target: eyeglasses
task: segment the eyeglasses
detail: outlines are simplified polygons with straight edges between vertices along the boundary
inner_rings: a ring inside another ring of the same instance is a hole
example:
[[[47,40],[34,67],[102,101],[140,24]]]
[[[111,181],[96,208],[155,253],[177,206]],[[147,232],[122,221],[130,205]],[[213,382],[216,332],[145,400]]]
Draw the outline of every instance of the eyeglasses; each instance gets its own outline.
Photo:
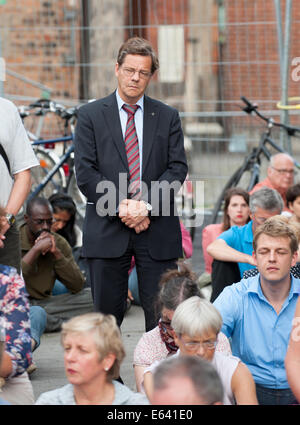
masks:
[[[180,335],[180,338],[184,345],[188,351],[195,352],[201,347],[204,349],[212,350],[215,349],[215,348],[217,344],[217,340],[210,340],[202,342],[198,342],[194,341],[188,342],[184,341],[184,340]]]
[[[281,175],[287,174],[292,175],[297,175],[297,172],[293,169],[287,170],[289,169],[278,169],[274,167],[271,167]]]
[[[262,217],[257,217],[254,213],[253,215],[257,224],[260,225],[264,224],[269,217],[268,218]]]
[[[171,330],[173,329],[171,325],[171,321],[169,320],[162,320],[161,318],[161,324],[165,331],[166,330]]]
[[[31,219],[34,223],[38,225],[43,225],[41,224],[45,223],[49,226],[51,226],[53,224],[53,220],[52,218],[50,219],[35,219],[31,218]]]
[[[138,73],[140,78],[145,79],[149,78],[151,76],[151,72],[143,71],[144,70],[139,71],[133,68],[123,67],[122,69],[125,75],[129,77],[131,77],[136,73]]]

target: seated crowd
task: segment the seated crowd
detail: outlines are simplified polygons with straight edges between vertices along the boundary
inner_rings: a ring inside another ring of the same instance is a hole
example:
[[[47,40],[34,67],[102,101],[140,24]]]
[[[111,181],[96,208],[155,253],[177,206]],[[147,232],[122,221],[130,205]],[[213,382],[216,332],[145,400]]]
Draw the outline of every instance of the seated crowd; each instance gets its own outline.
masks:
[[[111,405],[174,404],[280,405],[298,404],[300,400],[300,340],[298,333],[300,310],[300,281],[297,274],[300,236],[300,185],[290,186],[285,192],[284,203],[276,188],[267,185],[250,194],[238,188],[228,191],[224,211],[224,219],[221,225],[203,229],[203,245],[207,275],[198,278],[183,261],[178,261],[178,269],[165,272],[161,277],[156,303],[153,307],[156,312],[157,326],[142,335],[134,350],[133,362],[136,392],[127,387],[120,378],[120,366],[126,354],[120,331],[114,316],[94,312],[93,302],[84,263],[80,258],[80,231],[75,225],[76,208],[72,200],[64,195],[54,195],[49,199],[35,198],[28,202],[23,223],[20,228],[22,255],[22,275],[12,267],[0,264],[0,404],[76,405],[101,404]],[[35,400],[29,375],[33,367],[32,353],[41,344],[41,335],[45,332],[60,331],[67,385],[44,393]],[[270,164],[269,181],[275,175],[277,162],[290,158],[278,156]],[[200,288],[208,283],[213,286],[210,302]],[[0,226],[5,212],[0,209]],[[5,243],[5,239],[0,239],[0,247]],[[285,215],[280,215],[285,208]]]

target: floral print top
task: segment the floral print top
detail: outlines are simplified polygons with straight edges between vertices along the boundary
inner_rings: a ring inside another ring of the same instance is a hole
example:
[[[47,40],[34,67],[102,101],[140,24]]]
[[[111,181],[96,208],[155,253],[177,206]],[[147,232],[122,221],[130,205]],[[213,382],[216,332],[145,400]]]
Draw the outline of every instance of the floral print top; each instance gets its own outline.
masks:
[[[30,324],[28,295],[26,291],[24,281],[14,267],[5,266],[0,264],[0,326],[5,328],[6,342],[5,351],[11,356],[12,364],[12,372],[9,377],[12,377],[24,373],[32,361]]]

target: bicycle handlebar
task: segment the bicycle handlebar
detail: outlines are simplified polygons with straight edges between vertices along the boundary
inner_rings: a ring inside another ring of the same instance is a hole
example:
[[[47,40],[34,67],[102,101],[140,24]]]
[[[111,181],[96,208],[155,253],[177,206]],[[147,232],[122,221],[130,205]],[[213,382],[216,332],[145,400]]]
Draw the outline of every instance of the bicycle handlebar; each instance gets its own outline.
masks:
[[[50,100],[46,99],[38,99],[37,101],[27,106],[23,105],[18,107],[19,113],[22,119],[30,115],[30,111],[34,109],[39,108],[39,109],[33,113],[38,116],[45,115],[50,112],[54,113],[60,116],[64,120],[68,121],[72,118],[77,116],[78,106],[67,108],[60,104]]]
[[[245,113],[250,114],[253,112],[260,118],[262,119],[270,125],[275,126],[282,128],[291,136],[295,135],[295,133],[299,132],[300,134],[300,128],[283,124],[284,123],[278,123],[276,122],[271,118],[266,117],[257,110],[258,109],[258,105],[256,104],[252,104],[245,96],[241,96],[241,100],[246,104],[246,107],[242,108]]]

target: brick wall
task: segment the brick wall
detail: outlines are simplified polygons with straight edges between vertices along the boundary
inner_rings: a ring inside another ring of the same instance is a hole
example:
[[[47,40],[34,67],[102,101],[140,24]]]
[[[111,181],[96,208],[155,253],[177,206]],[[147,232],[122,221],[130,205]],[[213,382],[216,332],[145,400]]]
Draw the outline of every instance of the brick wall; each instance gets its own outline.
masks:
[[[23,1],[9,0],[6,4],[0,6],[0,14],[2,46],[2,55],[5,59],[6,67],[36,82],[44,84],[52,89],[51,98],[78,99],[79,95],[79,68],[73,65],[79,64],[80,44],[80,35],[77,29],[72,31],[71,27],[78,27],[80,23],[80,0],[71,1],[63,0],[48,1],[38,0],[27,0]],[[23,82],[14,77],[7,75],[4,89],[6,94],[27,96],[35,98],[41,97],[43,93],[41,89],[35,88],[31,85]]]
[[[276,108],[276,102],[281,98],[281,87],[277,28],[276,21],[276,13],[273,0],[239,2],[226,0],[226,21],[225,42],[223,48],[223,56],[219,59],[228,64],[223,66],[223,96],[225,100],[234,100],[243,95],[253,100],[263,100],[268,101],[260,106],[269,109]],[[299,83],[292,81],[292,69],[291,62],[293,57],[299,56],[300,46],[298,31],[300,12],[297,2],[293,2],[293,6],[291,16],[292,22],[291,26],[289,76],[289,96],[299,96]],[[281,2],[282,6],[283,34],[284,34],[285,2]]]

